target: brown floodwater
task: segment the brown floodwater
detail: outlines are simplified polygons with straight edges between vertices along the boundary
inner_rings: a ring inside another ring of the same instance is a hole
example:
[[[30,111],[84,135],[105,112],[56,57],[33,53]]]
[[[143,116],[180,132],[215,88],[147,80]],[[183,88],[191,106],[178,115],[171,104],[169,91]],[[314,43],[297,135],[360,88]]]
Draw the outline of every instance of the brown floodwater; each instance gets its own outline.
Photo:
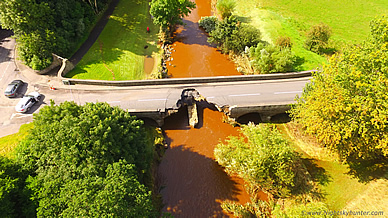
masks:
[[[207,41],[207,35],[203,30],[199,28],[198,23],[199,19],[203,16],[211,16],[211,0],[195,0],[197,7],[189,16],[185,17],[183,21],[186,24],[183,26],[179,26],[175,34],[175,38],[176,42],[172,45],[173,51],[171,55],[172,60],[167,62],[168,75],[176,78],[191,77],[220,76],[241,75],[236,69],[235,64],[227,58],[227,55],[221,54],[215,47],[208,44]]]
[[[221,201],[230,200],[243,204],[249,201],[249,196],[244,188],[244,181],[240,178],[227,175],[214,159],[214,148],[220,141],[224,141],[229,136],[235,136],[239,134],[238,129],[222,121],[223,113],[217,111],[214,106],[202,102],[198,105],[199,123],[197,128],[191,128],[188,123],[187,108],[181,108],[179,112],[165,119],[165,124],[163,128],[169,148],[167,149],[159,166],[158,177],[164,204],[163,212],[169,212],[175,217],[227,217],[231,214],[225,214],[220,205]],[[212,0],[196,0],[197,7],[189,16],[184,19],[185,26],[180,26],[175,34],[176,41],[172,46],[172,60],[167,63],[168,73],[173,77],[190,77],[241,75],[236,70],[235,64],[229,60],[226,55],[221,54],[216,48],[207,44],[207,34],[199,28],[197,23],[201,16],[211,16],[210,4]]]
[[[167,149],[159,166],[159,179],[164,206],[163,211],[169,212],[175,217],[227,217],[229,214],[224,214],[220,206],[220,202],[227,200],[238,202],[243,204],[249,201],[249,196],[244,189],[244,181],[237,177],[232,177],[228,176],[215,160],[213,151],[216,145],[231,135],[235,136],[239,134],[238,129],[228,124],[222,122],[222,118],[223,114],[217,111],[215,107],[211,106],[206,103],[199,103],[198,107],[199,123],[197,128],[191,128],[188,123],[187,108],[183,108],[177,113],[165,119],[165,124],[163,127],[169,148]]]

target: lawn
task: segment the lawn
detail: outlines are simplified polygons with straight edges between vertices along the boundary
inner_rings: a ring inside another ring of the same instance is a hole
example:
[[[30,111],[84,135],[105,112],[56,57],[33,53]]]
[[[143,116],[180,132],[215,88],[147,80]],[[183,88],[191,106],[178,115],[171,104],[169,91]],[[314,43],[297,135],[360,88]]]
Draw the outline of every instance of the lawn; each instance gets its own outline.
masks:
[[[19,132],[14,134],[3,137],[0,138],[0,155],[5,156],[11,158],[15,147],[19,144],[18,143],[28,135],[28,131],[33,128],[33,123],[28,123],[30,124],[24,124],[20,127]]]
[[[330,26],[332,30],[331,46],[338,47],[344,44],[355,43],[361,42],[368,37],[369,31],[369,22],[376,16],[388,13],[388,5],[386,0],[373,0],[369,1],[357,0],[346,0],[342,1],[332,0],[323,0],[319,1],[303,0],[296,1],[286,0],[247,0],[243,1],[236,1],[236,9],[234,13],[261,30],[263,39],[269,42],[274,42],[278,36],[289,36],[293,43],[293,52],[298,56],[299,64],[295,70],[309,70],[317,67],[326,62],[326,58],[322,57],[303,48],[303,44],[305,40],[305,33],[311,26],[323,22]]]
[[[128,0],[124,1],[120,1],[104,29],[97,40],[90,49],[73,70],[65,76],[78,79],[118,80],[130,80],[145,79],[147,76],[145,70],[144,62],[146,57],[154,57],[154,60],[158,60],[159,49],[157,45],[158,38],[157,35],[159,28],[153,25],[149,11],[149,1],[145,0]],[[147,27],[150,27],[150,33],[147,33]]]

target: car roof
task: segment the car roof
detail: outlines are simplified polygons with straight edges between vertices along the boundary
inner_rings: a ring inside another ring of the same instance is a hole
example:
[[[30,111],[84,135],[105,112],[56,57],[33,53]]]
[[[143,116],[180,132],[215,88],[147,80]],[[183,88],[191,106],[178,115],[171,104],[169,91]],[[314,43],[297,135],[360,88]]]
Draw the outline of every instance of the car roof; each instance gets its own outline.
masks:
[[[17,105],[25,105],[28,100],[32,98],[29,96],[25,96],[21,99],[20,100]]]

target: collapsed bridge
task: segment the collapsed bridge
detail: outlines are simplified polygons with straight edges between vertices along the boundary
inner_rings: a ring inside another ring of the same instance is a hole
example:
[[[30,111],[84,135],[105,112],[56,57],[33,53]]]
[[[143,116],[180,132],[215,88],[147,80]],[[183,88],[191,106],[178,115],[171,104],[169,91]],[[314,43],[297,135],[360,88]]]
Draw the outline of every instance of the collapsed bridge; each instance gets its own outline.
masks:
[[[164,106],[151,110],[127,109],[131,114],[136,116],[141,119],[150,120],[160,127],[164,125],[164,119],[172,114],[178,112],[179,108],[187,107],[189,122],[191,127],[196,127],[198,121],[197,102],[205,101],[215,106],[218,110],[226,115],[231,119],[241,123],[246,121],[265,122],[272,122],[278,115],[283,115],[291,108],[291,104],[295,103],[294,99],[297,94],[301,94],[305,82],[302,82],[303,86],[300,86],[298,91],[294,87],[292,91],[272,92],[271,95],[269,90],[265,90],[258,92],[256,88],[257,84],[249,87],[254,88],[250,91],[243,86],[242,89],[229,90],[229,93],[225,91],[225,87],[203,87],[176,89],[170,92],[164,102]]]

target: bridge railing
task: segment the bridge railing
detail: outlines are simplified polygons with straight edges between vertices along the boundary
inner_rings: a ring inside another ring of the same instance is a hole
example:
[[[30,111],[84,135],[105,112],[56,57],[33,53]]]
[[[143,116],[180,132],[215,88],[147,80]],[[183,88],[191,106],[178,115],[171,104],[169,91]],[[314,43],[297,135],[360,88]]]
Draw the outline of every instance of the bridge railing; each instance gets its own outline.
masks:
[[[130,80],[118,81],[96,80],[86,80],[66,78],[63,77],[61,78],[64,84],[69,85],[81,84],[88,85],[114,86],[137,86],[160,85],[190,84],[205,83],[227,82],[248,81],[266,80],[287,79],[309,77],[312,75],[312,72],[316,72],[318,70],[309,70],[311,71],[294,72],[286,73],[266,74],[252,75],[230,76],[205,77],[183,78],[156,79],[152,80]]]

